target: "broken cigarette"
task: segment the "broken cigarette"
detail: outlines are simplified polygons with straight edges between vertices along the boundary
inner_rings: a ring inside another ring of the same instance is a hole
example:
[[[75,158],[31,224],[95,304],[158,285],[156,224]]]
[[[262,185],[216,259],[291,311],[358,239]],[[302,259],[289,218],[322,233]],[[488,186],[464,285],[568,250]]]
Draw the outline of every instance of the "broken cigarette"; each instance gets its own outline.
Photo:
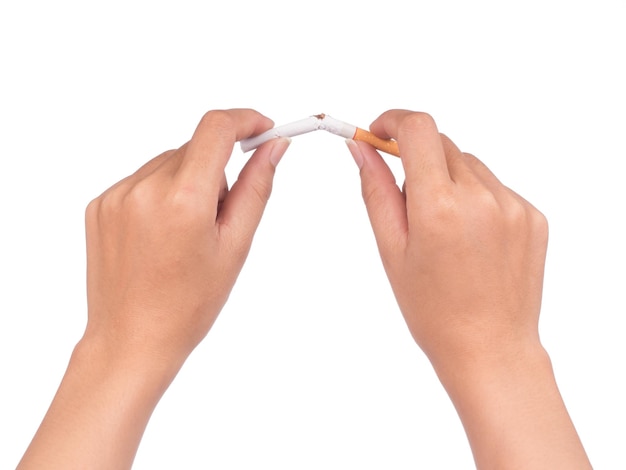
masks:
[[[276,127],[251,138],[245,139],[240,142],[241,149],[245,152],[255,149],[264,143],[274,138],[285,137],[292,137],[318,130],[324,130],[336,135],[349,139],[364,141],[376,148],[380,150],[395,156],[400,156],[397,142],[394,140],[388,140],[382,139],[370,132],[352,125],[333,118],[325,114],[320,114],[284,125]]]

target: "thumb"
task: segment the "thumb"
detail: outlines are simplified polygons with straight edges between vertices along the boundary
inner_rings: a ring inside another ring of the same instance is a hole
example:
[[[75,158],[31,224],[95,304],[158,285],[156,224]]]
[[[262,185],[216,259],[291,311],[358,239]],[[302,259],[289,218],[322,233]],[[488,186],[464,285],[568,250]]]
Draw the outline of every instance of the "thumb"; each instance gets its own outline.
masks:
[[[387,250],[405,246],[408,228],[405,198],[396,183],[395,177],[381,156],[369,144],[352,140],[346,140],[348,147],[360,169],[362,194],[381,255],[385,256]]]
[[[237,180],[233,185],[223,203],[217,218],[217,223],[222,231],[226,229],[233,240],[239,243],[247,244],[246,249],[250,244],[270,196],[276,167],[291,142],[288,138],[279,138],[266,143],[255,152],[242,169]]]

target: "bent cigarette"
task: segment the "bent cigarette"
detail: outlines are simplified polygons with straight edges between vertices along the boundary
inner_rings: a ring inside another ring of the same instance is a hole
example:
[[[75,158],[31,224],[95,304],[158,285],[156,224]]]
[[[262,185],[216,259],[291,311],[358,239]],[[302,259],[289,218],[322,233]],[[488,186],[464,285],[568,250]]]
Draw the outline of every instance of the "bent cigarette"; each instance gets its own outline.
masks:
[[[264,143],[274,138],[285,137],[292,137],[318,130],[324,130],[336,135],[349,139],[358,140],[366,142],[380,150],[395,156],[400,156],[397,142],[393,140],[388,140],[382,139],[370,132],[352,125],[333,118],[325,114],[319,114],[302,120],[273,128],[257,136],[242,140],[240,144],[242,151],[245,152],[255,149]]]

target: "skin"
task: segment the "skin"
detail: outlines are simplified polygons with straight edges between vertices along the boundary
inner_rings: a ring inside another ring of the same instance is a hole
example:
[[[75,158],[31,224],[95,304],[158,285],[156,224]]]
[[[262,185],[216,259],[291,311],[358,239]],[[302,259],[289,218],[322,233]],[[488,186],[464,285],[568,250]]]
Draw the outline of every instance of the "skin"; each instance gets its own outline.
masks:
[[[253,154],[231,189],[227,190],[224,169],[236,141],[264,131],[274,126],[272,121],[251,110],[210,111],[203,118],[190,141],[177,150],[162,154],[91,202],[86,210],[88,321],[85,333],[73,352],[66,374],[49,410],[18,468],[23,469],[117,469],[130,468],[150,415],[189,354],[208,332],[225,302],[241,269],[270,193],[276,165],[289,144],[289,140],[281,139],[266,143]]]
[[[501,184],[477,158],[459,151],[427,114],[398,110],[386,112],[370,126],[378,137],[397,139],[407,179],[402,192],[379,154],[366,143],[347,141],[361,172],[363,195],[388,277],[412,335],[429,358],[463,421],[478,468],[570,469],[591,468],[557,388],[548,355],[542,347],[537,330],[547,238],[547,221],[533,206]],[[191,352],[206,335],[226,301],[243,264],[270,193],[275,169],[290,141],[283,138],[267,142],[254,153],[229,191],[223,172],[235,142],[271,128],[274,123],[251,109],[207,112],[190,141],[178,149],[160,155],[92,201],[86,210],[88,321],[85,333],[75,348],[62,383],[40,427],[20,463],[18,469],[130,468],[147,423],[159,400]]]
[[[548,234],[546,218],[528,202],[498,181],[488,168],[474,156],[460,151],[449,138],[439,133],[433,119],[427,114],[394,109],[383,114],[371,126],[371,131],[382,138],[393,138],[398,141],[406,179],[403,192],[398,187],[391,172],[378,153],[367,144],[351,141],[348,145],[360,170],[363,195],[385,269],[405,320],[416,342],[427,355],[456,408],[466,430],[477,467],[483,469],[587,469],[591,466],[560,396],[548,355],[539,341],[538,326]]]

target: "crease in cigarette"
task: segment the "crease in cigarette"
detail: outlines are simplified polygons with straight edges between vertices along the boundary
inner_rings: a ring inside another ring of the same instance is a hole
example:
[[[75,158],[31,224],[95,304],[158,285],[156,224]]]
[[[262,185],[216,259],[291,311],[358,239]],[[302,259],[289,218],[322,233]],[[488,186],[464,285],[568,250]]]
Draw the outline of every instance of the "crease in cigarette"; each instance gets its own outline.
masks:
[[[368,143],[379,150],[395,156],[400,156],[397,142],[394,140],[388,140],[382,139],[368,131],[347,123],[337,120],[326,114],[318,114],[301,120],[273,128],[256,136],[242,140],[240,144],[242,151],[245,152],[255,149],[264,143],[274,138],[287,137],[292,137],[319,130],[324,130],[333,134],[349,139],[363,141]]]

